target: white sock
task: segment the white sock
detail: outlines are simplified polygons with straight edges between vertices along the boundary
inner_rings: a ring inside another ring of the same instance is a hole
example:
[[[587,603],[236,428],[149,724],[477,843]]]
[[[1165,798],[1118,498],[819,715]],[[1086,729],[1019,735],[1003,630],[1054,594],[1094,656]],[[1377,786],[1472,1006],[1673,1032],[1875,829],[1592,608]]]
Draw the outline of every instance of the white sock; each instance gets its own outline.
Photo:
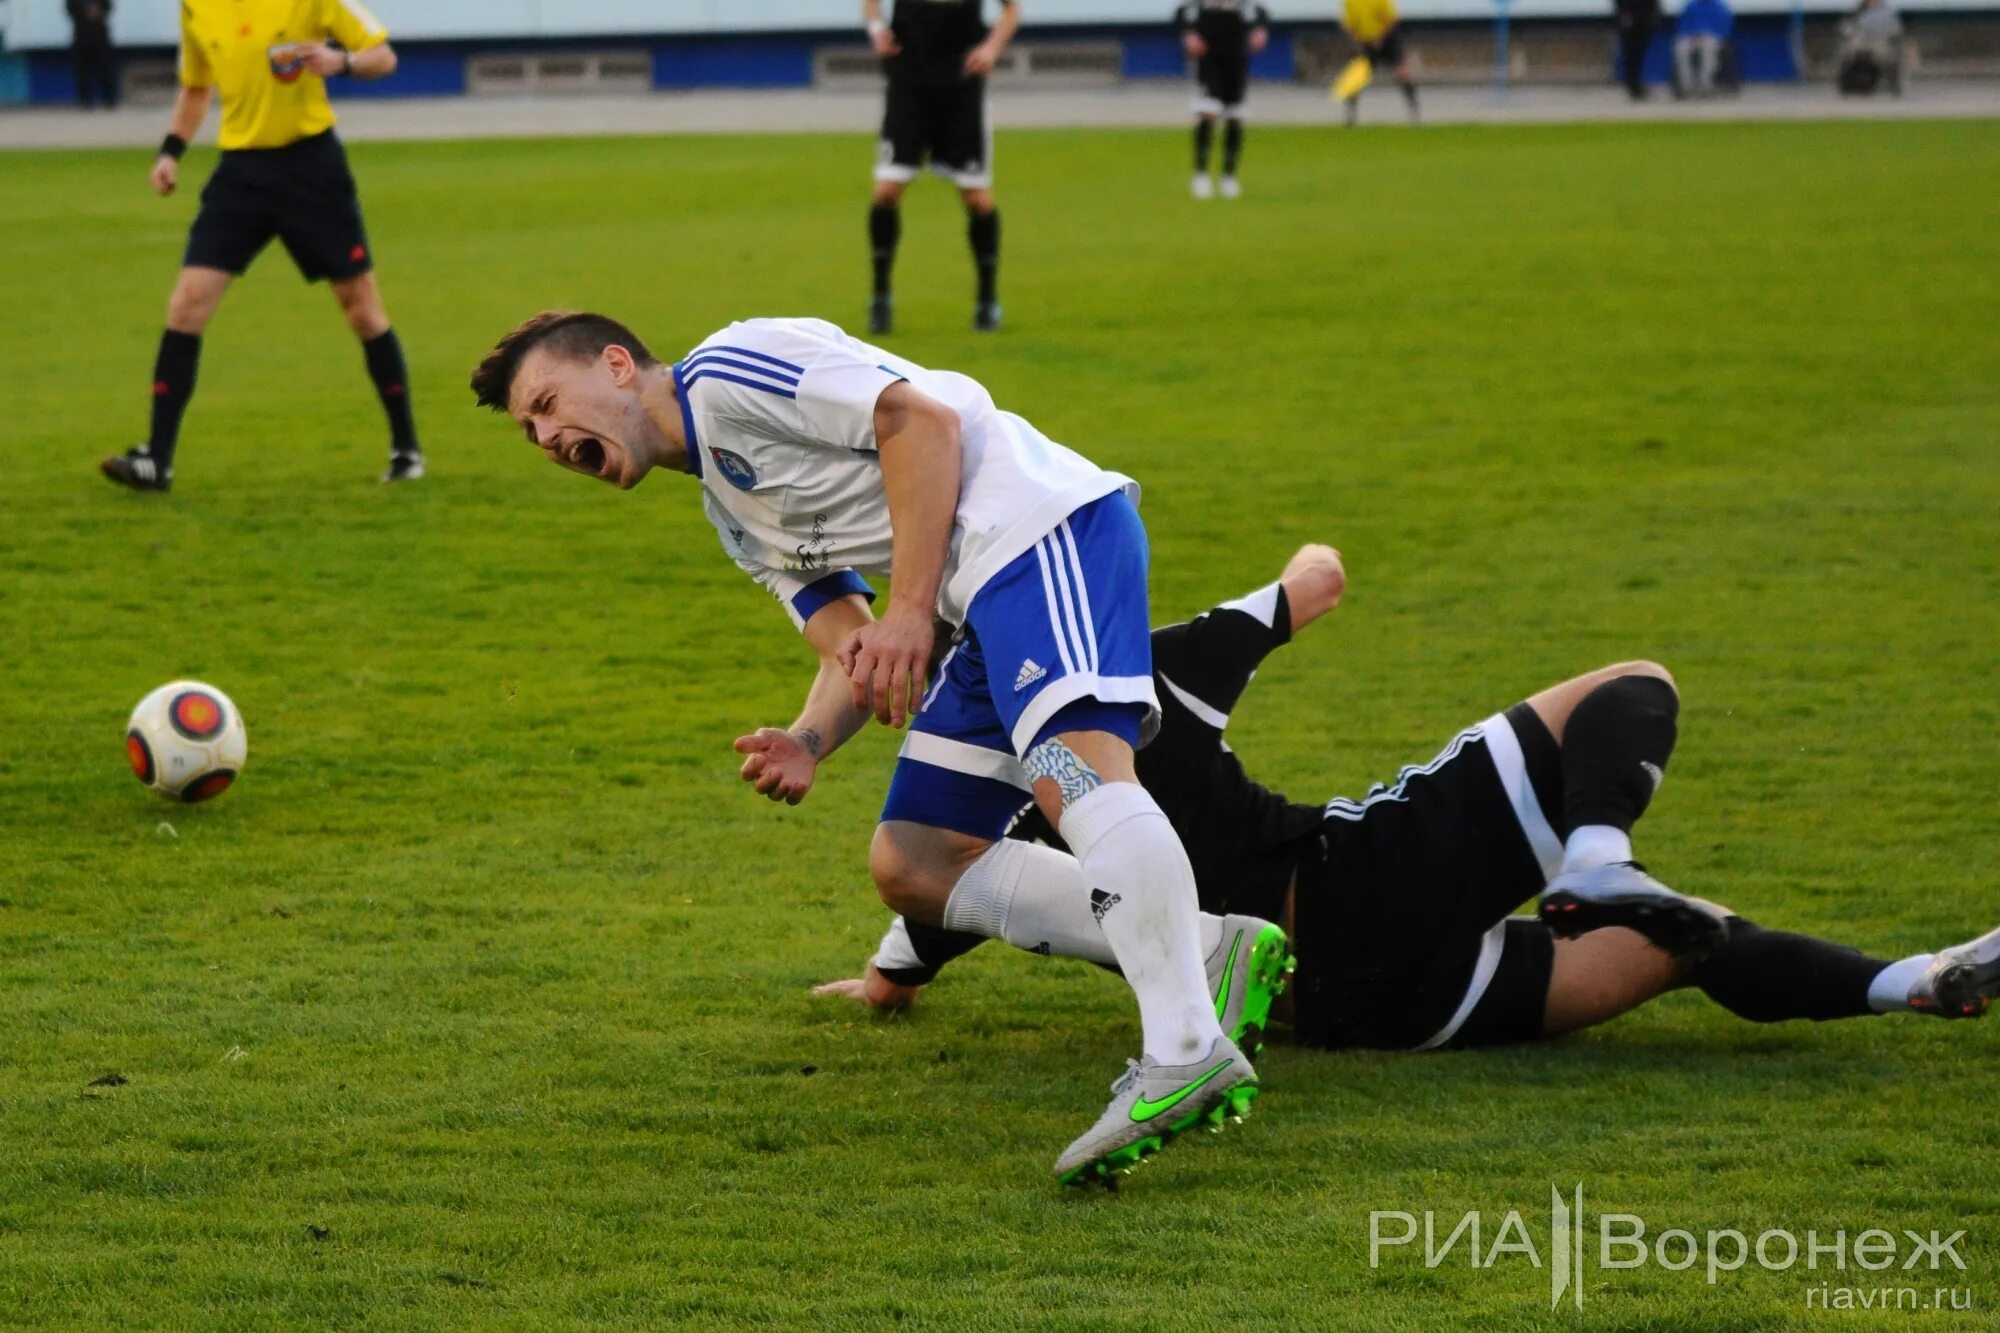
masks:
[[[1891,963],[1880,971],[1869,985],[1868,998],[1870,1008],[1877,1013],[1887,1013],[1911,1009],[1908,1000],[1910,988],[1933,960],[1933,954],[1922,954]]]
[[[1633,852],[1629,833],[1609,825],[1583,825],[1574,829],[1565,843],[1561,871],[1566,873],[1590,870],[1604,865],[1633,860]]]
[[[1221,1034],[1207,989],[1193,871],[1169,821],[1148,792],[1136,783],[1114,782],[1092,790],[1064,811],[1059,827],[1091,886],[1092,909],[1140,1006],[1144,1053],[1161,1064],[1180,1065],[1199,1059]]]
[[[1090,885],[1075,857],[1039,843],[1005,839],[997,842],[962,874],[945,905],[942,924],[947,928],[1006,941],[1029,952],[1080,959],[1103,965],[1116,965],[1117,960],[1091,907]],[[1200,914],[1202,956],[1205,960],[1221,946],[1223,929],[1220,917]]]

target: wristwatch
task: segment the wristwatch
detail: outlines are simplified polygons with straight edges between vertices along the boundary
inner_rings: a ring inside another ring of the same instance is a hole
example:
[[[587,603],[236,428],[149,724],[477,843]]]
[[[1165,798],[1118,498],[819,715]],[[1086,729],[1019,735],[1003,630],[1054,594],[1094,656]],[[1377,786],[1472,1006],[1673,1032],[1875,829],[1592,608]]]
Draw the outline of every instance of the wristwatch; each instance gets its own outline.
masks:
[[[342,74],[350,76],[353,74],[353,55],[351,51],[343,50],[343,67]]]

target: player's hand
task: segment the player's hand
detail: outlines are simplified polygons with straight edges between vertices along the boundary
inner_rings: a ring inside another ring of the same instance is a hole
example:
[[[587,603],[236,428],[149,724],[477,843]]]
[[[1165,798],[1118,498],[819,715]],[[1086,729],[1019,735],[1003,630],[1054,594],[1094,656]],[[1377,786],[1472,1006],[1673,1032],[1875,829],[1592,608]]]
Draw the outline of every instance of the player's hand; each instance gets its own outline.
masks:
[[[879,722],[899,728],[918,710],[924,695],[934,634],[931,612],[909,612],[892,606],[883,618],[856,630],[836,658],[851,680],[853,707],[871,711]]]
[[[891,29],[885,27],[871,35],[871,43],[877,55],[886,58],[900,54],[902,50]]]
[[[1248,51],[1253,55],[1262,53],[1267,48],[1269,37],[1268,30],[1263,28],[1256,28],[1251,31],[1248,40]]]
[[[843,998],[867,1005],[877,1013],[885,1015],[900,1012],[914,1002],[922,988],[895,983],[882,976],[871,961],[865,977],[838,980],[815,986],[811,992],[814,996]]]
[[[1207,52],[1207,45],[1205,41],[1198,33],[1189,32],[1184,35],[1183,43],[1186,53],[1191,57],[1199,59],[1205,56]]]
[[[150,185],[158,196],[165,197],[171,195],[177,187],[178,173],[178,161],[169,154],[163,153],[158,156],[150,174]]]
[[[963,61],[963,72],[966,77],[983,77],[991,73],[997,62],[1000,51],[989,43],[983,42],[969,50]]]
[[[818,759],[811,747],[799,736],[781,729],[768,727],[734,741],[734,751],[747,756],[739,772],[740,777],[753,785],[756,791],[772,800],[795,806],[802,801],[813,785]]]
[[[345,73],[347,57],[345,52],[333,48],[322,42],[298,43],[295,53],[306,70],[324,77],[336,76]]]

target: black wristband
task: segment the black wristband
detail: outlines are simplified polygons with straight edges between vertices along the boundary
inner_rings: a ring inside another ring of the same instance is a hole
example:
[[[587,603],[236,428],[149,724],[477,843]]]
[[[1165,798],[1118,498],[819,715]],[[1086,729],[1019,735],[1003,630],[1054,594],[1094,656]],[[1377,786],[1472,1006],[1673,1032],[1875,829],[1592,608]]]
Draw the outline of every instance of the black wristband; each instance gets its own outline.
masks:
[[[188,143],[184,138],[169,132],[164,138],[160,147],[160,154],[179,160],[187,150]]]

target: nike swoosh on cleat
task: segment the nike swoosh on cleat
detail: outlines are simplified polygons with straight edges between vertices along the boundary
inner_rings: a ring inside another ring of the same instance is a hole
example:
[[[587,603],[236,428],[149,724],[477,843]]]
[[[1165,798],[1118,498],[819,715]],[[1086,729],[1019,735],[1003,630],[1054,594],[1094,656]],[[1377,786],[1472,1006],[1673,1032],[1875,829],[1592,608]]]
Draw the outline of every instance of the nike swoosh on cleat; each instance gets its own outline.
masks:
[[[1243,931],[1238,931],[1231,943],[1218,991],[1215,1009],[1216,1017],[1220,1020],[1223,1016],[1227,1006],[1237,951],[1243,937]]]
[[[1232,1060],[1224,1059],[1198,1078],[1184,1085],[1165,1098],[1155,1101],[1150,1101],[1142,1097],[1135,1100],[1129,1113],[1131,1120],[1136,1123],[1150,1119],[1171,1109],[1196,1091],[1217,1075],[1230,1067]]]

